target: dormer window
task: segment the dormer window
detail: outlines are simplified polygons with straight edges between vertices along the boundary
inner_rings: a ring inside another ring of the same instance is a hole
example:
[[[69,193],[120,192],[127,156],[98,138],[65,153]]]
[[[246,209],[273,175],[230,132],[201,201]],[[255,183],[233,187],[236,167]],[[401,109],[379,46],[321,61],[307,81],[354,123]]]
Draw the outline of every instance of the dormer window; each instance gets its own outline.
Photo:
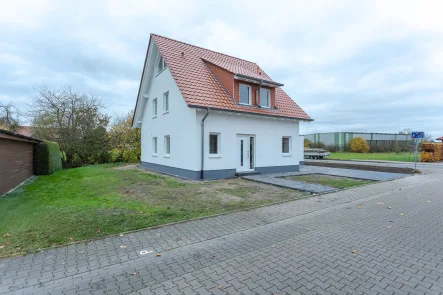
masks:
[[[240,95],[239,103],[242,104],[247,105],[251,105],[251,87],[247,85],[241,84],[239,86],[239,97]]]
[[[260,105],[261,107],[270,108],[270,89],[260,88]]]
[[[166,68],[166,64],[162,56],[160,55],[159,61],[158,62],[158,66],[157,73],[159,73],[165,69]]]

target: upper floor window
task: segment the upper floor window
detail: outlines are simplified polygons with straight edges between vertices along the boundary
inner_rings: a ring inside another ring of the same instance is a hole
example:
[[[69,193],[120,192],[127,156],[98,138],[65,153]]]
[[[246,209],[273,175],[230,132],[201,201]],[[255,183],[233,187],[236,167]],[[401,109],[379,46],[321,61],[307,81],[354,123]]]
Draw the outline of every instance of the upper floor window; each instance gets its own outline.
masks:
[[[163,113],[165,113],[169,112],[169,92],[165,92],[167,93],[164,93],[163,98]]]
[[[240,96],[239,103],[241,104],[251,105],[251,87],[247,85],[241,84],[240,83],[239,90],[239,98]]]
[[[157,115],[157,98],[153,99],[153,117],[156,117]]]
[[[268,108],[270,107],[270,91],[269,89],[261,88],[260,91],[260,106]]]
[[[158,63],[157,73],[160,73],[162,70],[166,68],[166,64],[162,56],[160,56]]]

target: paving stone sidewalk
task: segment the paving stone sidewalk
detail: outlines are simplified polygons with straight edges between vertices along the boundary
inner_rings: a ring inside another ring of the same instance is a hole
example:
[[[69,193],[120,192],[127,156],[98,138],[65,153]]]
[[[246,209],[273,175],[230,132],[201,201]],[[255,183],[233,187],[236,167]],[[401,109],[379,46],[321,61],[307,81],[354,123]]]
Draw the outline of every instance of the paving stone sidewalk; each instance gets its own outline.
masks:
[[[439,181],[443,175],[433,173],[410,177],[267,207],[195,221],[57,249],[23,257],[0,260],[0,293],[27,294],[212,294],[439,294],[443,291],[443,216],[441,212],[443,205]],[[145,255],[140,255],[141,250],[154,251]]]

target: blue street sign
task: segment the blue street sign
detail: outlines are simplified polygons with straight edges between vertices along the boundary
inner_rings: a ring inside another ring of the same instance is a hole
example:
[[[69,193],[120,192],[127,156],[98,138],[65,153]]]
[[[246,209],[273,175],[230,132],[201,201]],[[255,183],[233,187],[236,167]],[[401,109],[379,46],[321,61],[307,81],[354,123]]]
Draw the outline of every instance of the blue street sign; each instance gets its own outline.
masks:
[[[413,139],[423,139],[424,137],[424,132],[412,132],[412,135],[411,135]]]

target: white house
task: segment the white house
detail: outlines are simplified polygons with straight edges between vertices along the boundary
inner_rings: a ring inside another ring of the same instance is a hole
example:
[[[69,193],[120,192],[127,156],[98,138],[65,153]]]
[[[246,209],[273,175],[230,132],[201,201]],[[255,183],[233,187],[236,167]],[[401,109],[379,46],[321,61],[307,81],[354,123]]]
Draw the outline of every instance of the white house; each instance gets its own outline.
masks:
[[[133,126],[141,129],[142,138],[141,163],[143,167],[170,174],[192,179],[213,179],[233,177],[238,173],[268,173],[297,171],[303,158],[303,141],[299,134],[299,122],[312,120],[281,88],[282,84],[273,80],[255,63],[244,60],[160,36],[151,34],[143,71],[133,119]]]

